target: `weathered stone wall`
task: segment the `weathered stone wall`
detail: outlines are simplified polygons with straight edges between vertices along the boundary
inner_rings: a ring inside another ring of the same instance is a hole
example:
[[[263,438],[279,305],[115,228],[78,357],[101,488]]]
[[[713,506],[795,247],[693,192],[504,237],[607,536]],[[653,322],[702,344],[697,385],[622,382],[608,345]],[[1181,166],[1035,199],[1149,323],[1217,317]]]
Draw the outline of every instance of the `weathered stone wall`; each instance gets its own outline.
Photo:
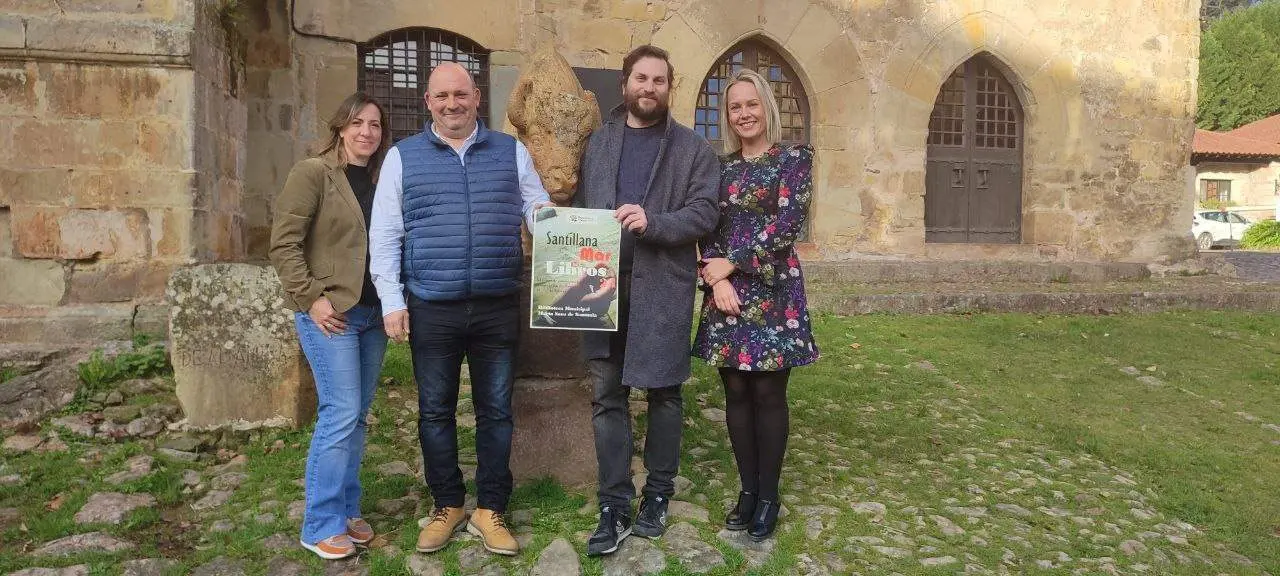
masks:
[[[552,42],[574,67],[616,68],[629,49],[647,41],[670,49],[677,73],[672,108],[679,121],[691,123],[699,85],[711,65],[734,43],[753,36],[776,47],[796,71],[810,103],[811,141],[819,152],[809,258],[995,259],[1153,262],[1186,257],[1193,248],[1188,230],[1194,177],[1188,168],[1199,36],[1195,3],[1165,0],[712,0],[298,0],[292,15],[289,0],[245,0],[238,18],[227,20],[215,0],[0,0],[0,341],[79,340],[127,336],[138,326],[163,327],[158,304],[168,272],[186,263],[263,258],[269,241],[270,205],[291,166],[323,132],[326,117],[357,85],[356,44],[391,30],[424,25],[458,33],[490,49],[490,116],[499,122],[519,73],[537,47]],[[953,69],[978,53],[990,54],[1008,73],[1025,113],[1022,245],[942,245],[924,243],[924,200],[927,126],[937,89]]]
[[[246,67],[247,141],[252,151],[246,162],[243,207],[245,219],[246,252],[250,260],[265,260],[270,241],[271,205],[293,165],[305,151],[305,143],[299,142],[299,98],[294,61],[292,36],[289,24],[287,0],[271,0],[247,4],[244,13],[245,20],[239,28],[246,36]]]
[[[359,42],[389,30],[413,26],[434,26],[467,36],[494,51],[493,67],[521,65],[538,45],[553,41],[573,66],[619,68],[622,54],[647,41],[671,50],[677,74],[673,110],[680,121],[691,123],[699,85],[709,68],[735,42],[756,36],[777,47],[799,75],[811,106],[811,140],[819,151],[810,257],[835,260],[875,254],[914,258],[1005,258],[1151,261],[1187,257],[1192,248],[1185,226],[1192,207],[1186,191],[1198,55],[1198,28],[1195,5],[1179,0],[1096,0],[1089,2],[862,0],[839,2],[827,0],[549,0],[449,2],[379,1],[374,11],[371,0],[299,0],[297,19],[302,30]],[[952,70],[979,53],[989,53],[1007,69],[1025,113],[1023,244],[1014,246],[926,245],[924,241],[925,146],[929,116],[939,87]],[[313,40],[335,50],[327,56],[355,69],[355,46]],[[491,102],[506,97],[496,80]]]
[[[191,62],[194,73],[194,120],[192,144],[197,181],[193,233],[203,240],[198,244],[197,257],[198,261],[239,261],[245,257],[243,199],[246,169],[247,115],[245,78],[246,50],[239,28],[243,13],[239,10],[231,14],[223,14],[218,11],[219,2],[195,0],[195,26],[192,36]]]
[[[106,338],[127,338],[136,330],[163,332],[163,315],[157,313],[167,277],[176,267],[198,260],[240,258],[233,219],[215,214],[238,212],[241,169],[233,159],[243,153],[243,129],[237,127],[237,111],[213,84],[227,85],[219,64],[226,45],[213,3],[188,0],[0,0],[0,329],[2,341],[80,342]],[[219,233],[218,218],[227,223]]]

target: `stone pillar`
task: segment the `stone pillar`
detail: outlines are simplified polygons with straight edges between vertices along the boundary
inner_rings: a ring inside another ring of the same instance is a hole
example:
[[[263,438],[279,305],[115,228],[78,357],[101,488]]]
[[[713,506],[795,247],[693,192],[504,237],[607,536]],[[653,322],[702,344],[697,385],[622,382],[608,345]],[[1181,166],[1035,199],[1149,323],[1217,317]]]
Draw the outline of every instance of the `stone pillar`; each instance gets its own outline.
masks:
[[[212,264],[179,269],[170,277],[167,293],[170,305],[169,332],[177,396],[190,425],[198,427],[212,427],[238,423],[286,419],[296,427],[311,420],[317,406],[313,378],[295,333],[293,312],[287,309],[277,274],[272,268],[247,264]]]
[[[528,479],[549,476],[565,484],[580,485],[596,480],[596,466],[591,418],[591,389],[579,350],[580,335],[577,331],[529,329],[529,264],[527,259],[523,276],[521,332],[514,400],[515,427],[511,468],[517,479]],[[508,119],[527,148],[552,199],[559,205],[569,205],[576,190],[579,159],[589,133],[600,124],[600,112],[593,94],[582,89],[567,61],[548,43],[533,56],[511,94],[507,109]]]
[[[587,378],[580,352],[580,337],[578,331],[535,329],[529,328],[530,311],[529,267],[527,261],[522,279],[520,344],[513,401],[515,425],[511,466],[515,478],[524,480],[550,476],[567,485],[584,485],[596,480],[596,465],[591,418],[591,384]]]

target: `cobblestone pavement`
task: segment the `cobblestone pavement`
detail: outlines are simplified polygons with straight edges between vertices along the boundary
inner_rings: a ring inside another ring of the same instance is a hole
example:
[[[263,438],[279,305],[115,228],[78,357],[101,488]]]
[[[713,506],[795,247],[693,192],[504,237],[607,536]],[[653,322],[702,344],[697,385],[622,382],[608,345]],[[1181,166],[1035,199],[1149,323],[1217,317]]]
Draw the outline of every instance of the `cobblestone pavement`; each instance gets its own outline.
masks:
[[[1270,252],[1236,251],[1226,251],[1222,253],[1225,259],[1236,267],[1238,276],[1241,280],[1274,282],[1280,282],[1280,253]]]

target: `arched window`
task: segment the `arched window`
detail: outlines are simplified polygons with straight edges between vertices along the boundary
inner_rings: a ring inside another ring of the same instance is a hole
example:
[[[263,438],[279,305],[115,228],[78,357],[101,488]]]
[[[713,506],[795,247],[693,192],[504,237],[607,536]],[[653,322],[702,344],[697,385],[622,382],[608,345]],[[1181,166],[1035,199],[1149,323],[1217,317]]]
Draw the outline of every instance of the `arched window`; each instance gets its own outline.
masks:
[[[451,32],[429,28],[408,28],[385,33],[358,47],[358,59],[360,64],[359,89],[368,93],[385,106],[389,119],[390,136],[396,141],[421,131],[430,117],[423,100],[429,74],[434,67],[444,62],[457,62],[471,72],[482,95],[477,116],[488,125],[489,52],[471,40]]]
[[[744,68],[755,70],[769,80],[780,109],[782,129],[782,139],[784,143],[807,143],[809,139],[809,107],[807,99],[798,77],[782,57],[767,45],[757,40],[746,40],[729,49],[717,64],[710,70],[701,86],[695,113],[695,129],[722,151],[723,141],[719,126],[719,99],[724,87],[724,82],[735,72]]]
[[[930,118],[928,143],[925,206],[926,241],[945,243],[1021,243],[1022,153],[1025,136],[1022,110],[1016,94],[1001,70],[985,56],[979,55],[959,66],[941,87]]]

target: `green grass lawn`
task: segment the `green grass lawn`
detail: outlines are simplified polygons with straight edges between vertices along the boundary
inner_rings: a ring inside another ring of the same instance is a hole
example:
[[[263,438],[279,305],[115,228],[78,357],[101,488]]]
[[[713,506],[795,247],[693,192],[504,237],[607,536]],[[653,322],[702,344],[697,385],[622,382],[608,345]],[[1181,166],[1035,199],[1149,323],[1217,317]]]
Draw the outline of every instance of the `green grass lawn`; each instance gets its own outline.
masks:
[[[724,408],[715,371],[699,365],[686,391],[687,424],[681,473],[693,486],[678,498],[707,510],[710,522],[692,521],[701,537],[724,553],[726,563],[711,574],[863,573],[948,574],[966,569],[1041,573],[1258,574],[1280,568],[1280,317],[1256,314],[1170,313],[1146,316],[1068,316],[997,315],[820,317],[814,321],[824,358],[816,365],[794,371],[790,391],[793,430],[782,484],[787,512],[770,555],[741,551],[717,539],[718,521],[738,490],[724,427],[701,416],[704,408]],[[123,559],[163,556],[180,559],[179,574],[220,555],[244,559],[251,574],[265,574],[268,560],[280,554],[321,574],[325,564],[294,545],[278,551],[264,549],[262,539],[279,532],[295,543],[299,522],[288,519],[287,504],[298,500],[308,432],[265,432],[243,447],[248,477],[225,506],[194,513],[180,482],[184,469],[200,470],[207,485],[218,462],[183,463],[156,456],[156,473],[116,488],[104,482],[131,455],[154,452],[147,443],[109,444],[62,434],[71,449],[65,454],[4,454],[0,474],[24,476],[20,485],[0,486],[0,508],[18,508],[23,522],[0,524],[0,574],[26,567],[90,563],[93,574],[117,574]],[[379,474],[378,466],[397,461],[417,466],[416,400],[406,348],[396,345],[389,353],[376,403],[364,471],[366,512],[386,538],[360,560],[375,574],[401,574],[430,501],[417,478]],[[511,518],[526,547],[516,559],[493,559],[464,539],[436,555],[451,573],[527,573],[543,547],[562,536],[581,553],[595,521],[588,489],[569,489],[545,480],[517,486]],[[72,518],[91,493],[109,490],[154,493],[158,507],[138,511],[119,526],[76,526]],[[136,542],[139,549],[121,554],[33,560],[25,552],[55,538],[98,529]],[[463,462],[474,464],[474,433],[463,428]],[[666,574],[688,574],[668,547]],[[405,511],[380,513],[378,505],[408,498]],[[602,574],[602,561],[582,557],[584,574]],[[220,519],[236,527],[227,533],[210,530]]]

